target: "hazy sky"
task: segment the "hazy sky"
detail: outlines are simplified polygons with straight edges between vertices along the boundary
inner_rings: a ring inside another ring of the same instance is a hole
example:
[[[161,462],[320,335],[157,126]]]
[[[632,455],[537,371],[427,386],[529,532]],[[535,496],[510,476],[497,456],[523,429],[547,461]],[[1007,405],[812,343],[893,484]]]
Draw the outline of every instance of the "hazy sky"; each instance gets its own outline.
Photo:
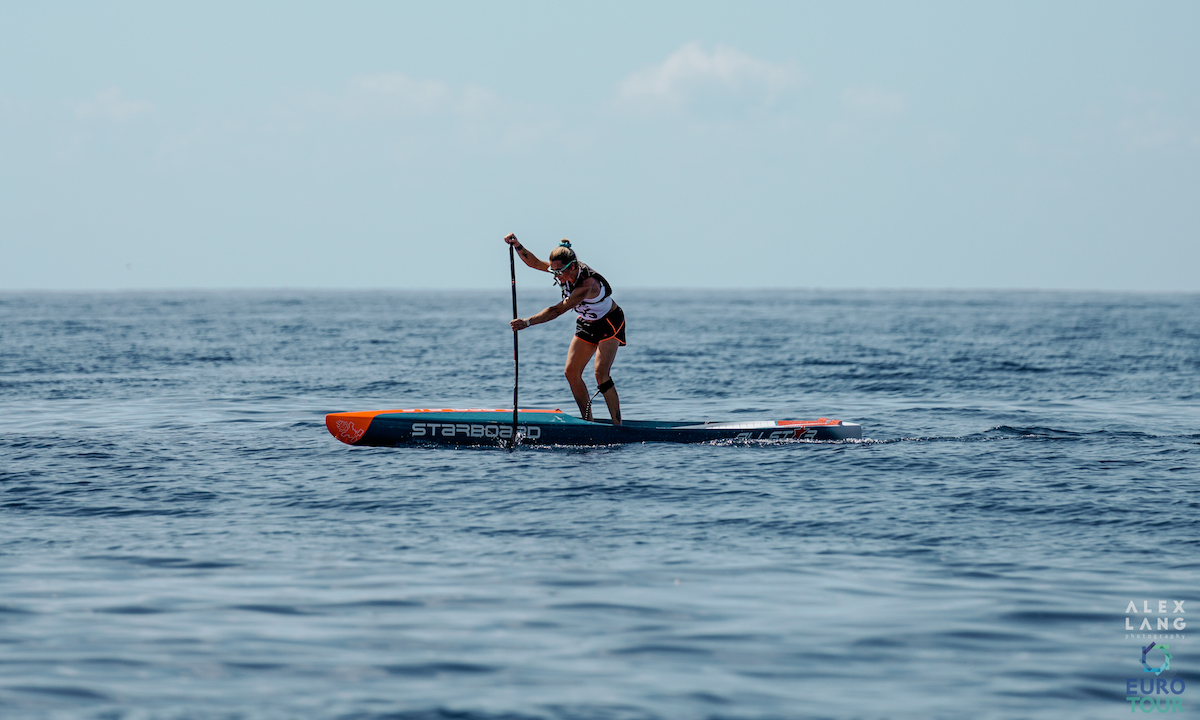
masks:
[[[0,289],[239,287],[507,288],[508,258],[500,237],[511,230],[542,256],[563,236],[618,287],[1039,288],[1200,291],[1200,2],[696,3],[438,3],[156,2],[6,2],[0,16]]]

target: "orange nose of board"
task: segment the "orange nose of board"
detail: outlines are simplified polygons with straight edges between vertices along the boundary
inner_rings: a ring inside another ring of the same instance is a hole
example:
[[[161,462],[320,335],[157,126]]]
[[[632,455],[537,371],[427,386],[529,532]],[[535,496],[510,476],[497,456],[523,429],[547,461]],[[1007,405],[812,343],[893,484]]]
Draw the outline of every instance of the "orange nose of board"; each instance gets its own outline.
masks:
[[[356,413],[338,413],[326,415],[326,425],[329,432],[335,437],[345,443],[352,445],[358,442],[366,432],[373,418],[379,412],[360,412]]]

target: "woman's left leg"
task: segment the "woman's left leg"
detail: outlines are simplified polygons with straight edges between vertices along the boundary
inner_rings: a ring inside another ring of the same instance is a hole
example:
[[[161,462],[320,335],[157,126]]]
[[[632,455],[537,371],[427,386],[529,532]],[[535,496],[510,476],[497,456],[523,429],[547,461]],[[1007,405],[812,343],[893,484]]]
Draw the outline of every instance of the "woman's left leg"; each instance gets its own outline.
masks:
[[[594,364],[595,375],[598,387],[602,387],[606,383],[611,381],[610,373],[620,342],[615,336],[600,342],[597,347],[596,358]],[[603,393],[605,401],[614,425],[621,425],[621,420],[619,398],[615,387],[610,385]]]
[[[582,379],[582,375],[587,363],[596,351],[597,346],[587,342],[576,336],[572,338],[569,348],[564,372],[583,419],[588,421],[592,420],[590,409],[590,396],[586,386]]]

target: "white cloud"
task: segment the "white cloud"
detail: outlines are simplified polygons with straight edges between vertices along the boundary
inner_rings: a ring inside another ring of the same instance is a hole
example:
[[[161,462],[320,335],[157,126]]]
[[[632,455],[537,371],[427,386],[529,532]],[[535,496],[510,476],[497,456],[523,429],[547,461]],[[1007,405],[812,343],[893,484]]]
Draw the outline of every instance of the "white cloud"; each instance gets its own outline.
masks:
[[[805,78],[798,68],[789,64],[777,64],[748,55],[732,47],[719,45],[709,53],[696,41],[681,47],[660,63],[634,72],[619,84],[617,96],[619,105],[642,110],[674,109],[697,101],[726,102],[735,99],[754,104],[771,104],[785,91],[801,84]]]
[[[110,88],[97,93],[94,97],[75,106],[74,110],[77,117],[82,118],[101,117],[121,121],[128,120],[139,116],[153,114],[156,110],[155,105],[147,101],[128,99],[123,98],[119,89],[115,88]]]
[[[1133,115],[1127,116],[1118,123],[1118,130],[1128,148],[1134,150],[1151,151],[1180,146],[1195,148],[1200,148],[1200,132],[1179,117],[1157,109],[1149,109]]]
[[[883,126],[878,122],[887,119],[896,118],[904,114],[908,105],[906,96],[897,92],[890,92],[868,86],[866,87],[846,87],[840,95],[842,112],[830,122],[827,132],[828,139],[839,144],[860,143],[877,137]]]
[[[337,142],[348,129],[358,141],[383,149],[387,156],[404,161],[425,154],[439,152],[521,152],[548,142],[561,147],[574,141],[564,130],[555,108],[533,107],[500,97],[490,89],[476,84],[455,85],[437,79],[417,78],[399,71],[352,76],[333,89],[313,90],[292,98],[292,102],[280,107],[266,131],[281,138],[304,135],[322,138],[322,142]]]
[[[907,98],[901,93],[883,91],[872,87],[863,88],[846,88],[842,94],[842,102],[845,108],[859,114],[874,117],[888,117],[902,114],[907,109]]]
[[[488,89],[476,86],[455,89],[438,80],[412,78],[401,71],[358,76],[349,82],[340,96],[326,99],[322,104],[331,105],[342,114],[358,117],[431,116],[448,114],[466,116],[476,115],[495,109],[499,104],[495,94]]]

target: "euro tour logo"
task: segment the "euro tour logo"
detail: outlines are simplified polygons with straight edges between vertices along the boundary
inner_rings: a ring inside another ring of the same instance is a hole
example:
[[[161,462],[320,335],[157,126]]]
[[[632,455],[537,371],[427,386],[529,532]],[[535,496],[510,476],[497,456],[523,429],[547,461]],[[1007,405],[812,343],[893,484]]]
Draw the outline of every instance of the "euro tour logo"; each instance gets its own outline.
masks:
[[[1181,695],[1185,692],[1186,685],[1183,678],[1177,677],[1170,679],[1160,677],[1161,673],[1169,669],[1172,656],[1169,651],[1170,645],[1152,643],[1141,649],[1141,663],[1145,673],[1152,673],[1153,677],[1132,678],[1126,679],[1125,687],[1126,699],[1130,704],[1132,713],[1139,709],[1143,712],[1183,712]],[[1151,653],[1161,653],[1161,665],[1152,665],[1159,660]]]
[[[1184,601],[1158,600],[1152,610],[1151,601],[1143,600],[1140,609],[1135,601],[1131,600],[1126,608],[1125,630],[1132,634],[1126,634],[1125,638],[1147,638],[1151,640],[1145,647],[1139,646],[1143,675],[1138,678],[1127,678],[1125,684],[1125,698],[1130,704],[1130,711],[1172,713],[1183,712],[1181,696],[1187,687],[1182,677],[1164,678],[1162,674],[1170,670],[1173,657],[1170,651],[1170,645],[1156,641],[1167,638],[1185,638],[1180,632],[1186,628]],[[1167,612],[1168,603],[1174,603],[1171,612]],[[1132,626],[1139,616],[1141,620],[1137,627]]]

